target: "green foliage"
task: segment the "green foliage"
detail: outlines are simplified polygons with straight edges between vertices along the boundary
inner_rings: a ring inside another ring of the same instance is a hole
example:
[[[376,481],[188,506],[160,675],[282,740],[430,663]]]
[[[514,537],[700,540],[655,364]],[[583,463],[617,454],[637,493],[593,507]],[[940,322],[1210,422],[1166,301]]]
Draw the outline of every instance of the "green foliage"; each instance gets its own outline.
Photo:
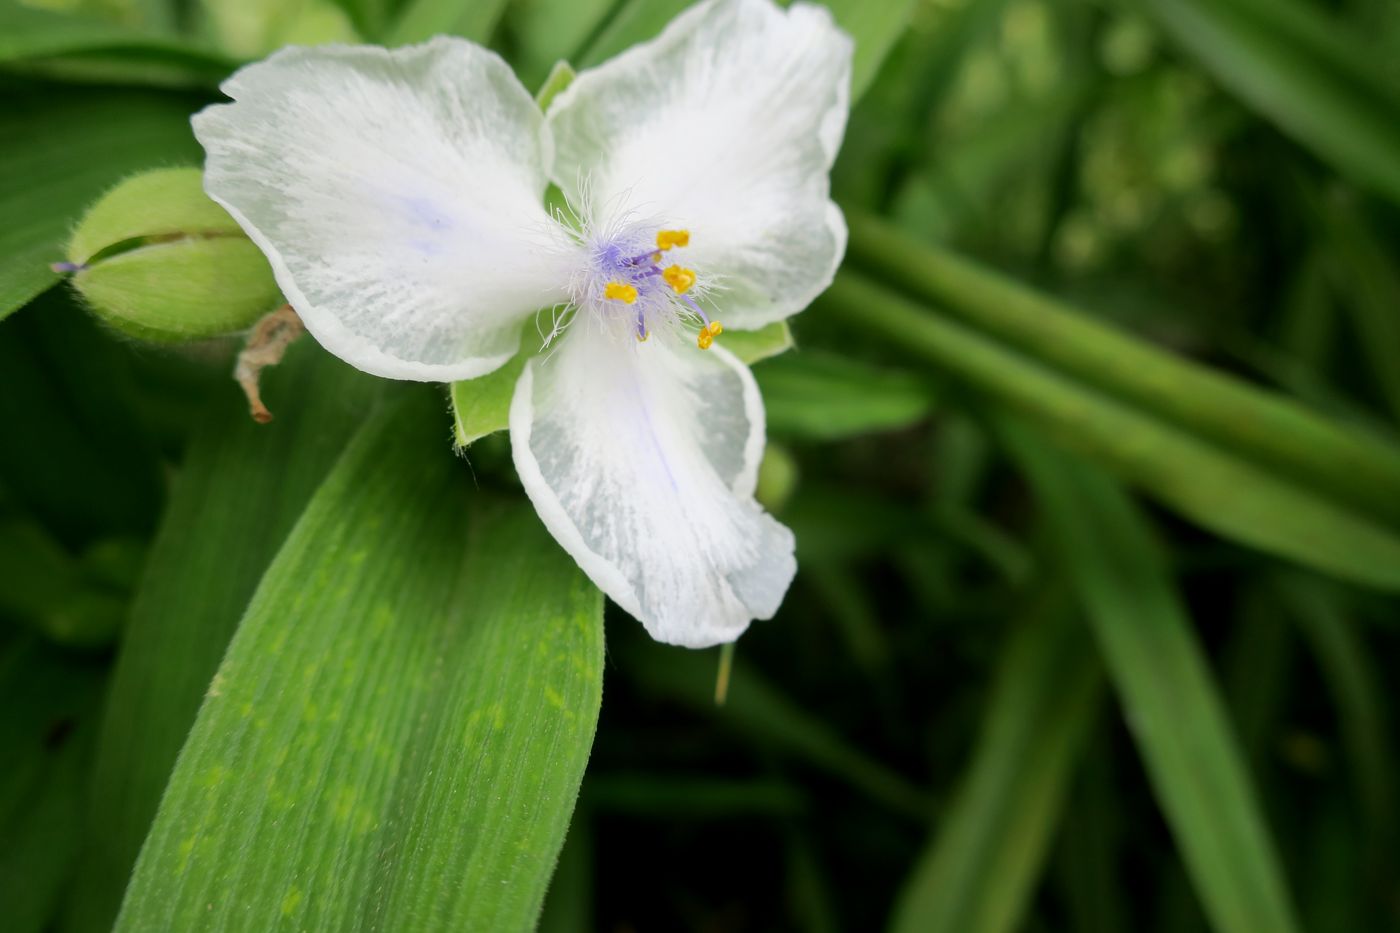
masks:
[[[426,40],[437,34],[456,35],[481,42],[488,39],[506,7],[506,0],[411,0],[386,36],[386,45],[409,44]]]
[[[7,145],[0,152],[0,213],[6,220],[0,228],[0,320],[58,280],[48,265],[63,258],[63,244],[82,211],[117,180],[135,171],[171,162],[194,162],[200,153],[187,123],[193,103],[186,97],[145,91],[75,89],[6,83],[4,92],[6,101],[0,112],[0,139],[25,141],[23,145]]]
[[[896,335],[937,364],[969,380],[1000,401],[1031,415],[1058,440],[1098,459],[1188,517],[1221,534],[1361,582],[1390,589],[1400,588],[1400,540],[1389,517],[1396,499],[1385,496],[1388,488],[1400,493],[1400,482],[1390,480],[1397,453],[1387,445],[1339,429],[1285,402],[1258,395],[1207,372],[1197,372],[1144,346],[1118,355],[1121,345],[1096,353],[1090,340],[1077,341],[1068,365],[1046,365],[1067,353],[1053,331],[1055,319],[1026,310],[1010,339],[925,313],[906,299],[848,274],[822,301],[835,312]],[[1066,316],[1058,321],[1112,342],[1112,334]],[[982,308],[1015,308],[1000,288]],[[1167,411],[1146,411],[1132,403],[1136,394]],[[1288,421],[1290,430],[1274,433],[1269,421]],[[1200,414],[1179,419],[1178,409],[1198,409]],[[1112,370],[1094,364],[1111,359],[1117,364]],[[1123,382],[1103,386],[1117,371]],[[1014,345],[1020,338],[1033,348],[1029,352]]]
[[[520,506],[470,501],[453,458],[432,455],[442,447],[435,406],[417,394],[378,411],[362,427],[272,562],[212,681],[142,853],[116,929],[184,928],[211,922],[233,930],[378,928],[517,929],[533,923],[556,858],[592,740],[601,693],[601,598],[538,525],[521,519]]]
[[[0,726],[0,751],[7,765],[0,786],[0,820],[6,845],[0,853],[0,895],[5,903],[6,928],[21,933],[37,933],[45,929],[63,897],[63,891],[84,838],[81,813],[84,779],[103,679],[103,667],[90,659],[72,656],[32,636],[8,637],[0,648],[0,700],[9,714]]]
[[[1230,933],[1265,929],[1283,931],[1299,929],[1287,895],[1280,865],[1203,652],[1148,527],[1131,501],[1103,475],[1045,449],[1010,423],[1004,429],[1064,550],[1066,569],[1088,617],[1164,811],[1203,904],[1216,929]]]
[[[507,367],[442,389],[389,383],[348,369],[305,338],[262,377],[273,423],[256,425],[230,375],[242,328],[280,299],[262,258],[201,188],[189,118],[238,64],[290,41],[417,42],[444,31],[489,44],[547,104],[574,76],[660,31],[687,0],[198,0],[0,0],[0,758],[0,902],[5,932],[179,929],[905,930],[1217,933],[1400,929],[1395,703],[1386,678],[1400,651],[1400,275],[1400,9],[1384,0],[829,0],[855,44],[851,121],[831,183],[852,235],[834,286],[793,322],[722,334],[717,344],[755,367],[770,432],[757,495],[796,535],[800,572],[781,610],[721,657],[659,646],[619,612],[604,653],[601,599],[544,531],[514,477],[505,431],[516,375],[540,343],[533,324]]]
[[[939,824],[937,834],[905,885],[891,929],[895,931],[956,931],[998,933],[1019,928],[1067,794],[1067,785],[1102,697],[1102,671],[1089,642],[1089,633],[1069,612],[1065,599],[1045,599],[1011,637],[1001,657],[975,756],[956,799]]]
[[[1310,3],[1295,0],[1137,0],[1185,49],[1198,58],[1222,83],[1338,167],[1393,200],[1400,201],[1400,81],[1380,65],[1386,52],[1369,37],[1332,20]]]
[[[284,301],[262,251],[246,238],[232,217],[203,193],[201,171],[193,168],[157,169],[128,178],[100,198],[82,217],[67,245],[67,261],[77,269],[71,281],[93,312],[106,323],[133,336],[153,341],[181,341],[221,335],[246,329]]]
[[[310,346],[299,346],[266,378],[265,397],[278,416],[269,426],[253,423],[242,400],[224,393],[206,405],[155,537],[142,581],[132,600],[128,625],[115,668],[93,766],[90,818],[94,839],[85,856],[67,918],[69,930],[109,930],[171,771],[213,675],[261,577],[311,497],[340,456],[351,433],[374,403],[381,385]]]
[[[927,417],[932,407],[928,385],[911,374],[863,364],[817,350],[786,355],[758,368],[756,374],[765,402],[769,430],[777,436],[795,436],[831,441],[875,432],[904,429]]]

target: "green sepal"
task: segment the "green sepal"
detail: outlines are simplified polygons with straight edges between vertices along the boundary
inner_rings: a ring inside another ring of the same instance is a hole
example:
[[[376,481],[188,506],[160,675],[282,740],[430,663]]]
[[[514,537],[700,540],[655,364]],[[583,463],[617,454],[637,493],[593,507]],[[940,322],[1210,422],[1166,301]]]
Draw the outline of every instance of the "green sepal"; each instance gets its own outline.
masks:
[[[449,393],[452,405],[455,444],[463,449],[482,437],[509,429],[509,412],[515,384],[527,361],[537,351],[523,348],[517,355],[497,370],[475,379],[458,381],[451,384]],[[794,346],[791,333],[786,322],[777,322],[755,331],[725,331],[719,342],[747,365],[779,354]],[[527,325],[522,347],[530,346],[535,327],[533,323]]]
[[[786,321],[778,321],[756,330],[749,331],[725,330],[716,343],[723,346],[743,362],[750,365],[781,354],[793,348],[795,344],[789,325]]]
[[[151,171],[127,179],[99,199],[79,223],[66,250],[69,261],[78,268],[71,281],[93,312],[108,324],[133,337],[156,342],[174,342],[207,338],[242,331],[284,301],[264,255],[244,234],[232,217],[204,193],[200,169],[179,168]]]
[[[454,439],[458,448],[464,448],[485,436],[508,429],[510,407],[516,382],[531,353],[523,350],[497,370],[475,379],[458,381],[451,384],[450,392],[453,414]]]
[[[541,111],[547,111],[553,100],[571,84],[576,76],[576,72],[567,61],[559,60],[553,67],[534,98]]]
[[[72,281],[94,312],[105,322],[131,336],[155,342],[176,342],[224,335],[244,330],[284,301],[264,256],[252,242],[239,236],[174,240],[141,247],[100,261],[75,275]]]
[[[66,258],[76,265],[89,264],[98,254],[118,249],[129,242],[161,237],[242,235],[239,226],[227,212],[204,194],[201,170],[192,166],[151,171],[129,177],[104,194],[86,213],[75,229],[67,247]]]

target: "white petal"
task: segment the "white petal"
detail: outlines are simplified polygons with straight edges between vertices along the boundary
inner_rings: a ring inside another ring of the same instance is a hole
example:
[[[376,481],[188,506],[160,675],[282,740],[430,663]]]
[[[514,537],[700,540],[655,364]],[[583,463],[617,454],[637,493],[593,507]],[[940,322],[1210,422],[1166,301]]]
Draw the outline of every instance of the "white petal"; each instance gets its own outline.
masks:
[[[768,619],[777,609],[796,571],[792,533],[764,512],[752,498],[764,441],[763,407],[751,373],[727,351],[674,345],[663,330],[643,344],[630,338],[624,321],[621,332],[606,332],[598,321],[582,314],[565,335],[559,352],[529,362],[517,385],[509,418],[516,470],[546,526],[595,583],[660,641],[697,648],[734,640],[754,618]]]
[[[387,377],[441,381],[479,376],[508,360],[518,345],[522,318],[565,297],[567,241],[541,205],[551,147],[537,107],[500,57],[465,40],[442,39],[392,52],[368,46],[290,48],[235,73],[222,88],[236,103],[208,107],[192,120],[206,152],[206,188],[267,254],[284,294],[326,348],[363,370]]]
[[[553,177],[574,203],[590,202],[595,224],[605,227],[622,211],[691,231],[691,245],[684,253],[684,264],[721,281],[714,303],[726,327],[755,328],[800,311],[829,284],[844,253],[847,232],[839,211],[829,200],[829,171],[843,134],[848,108],[852,41],[837,29],[826,9],[798,2],[785,11],[767,0],[708,0],[679,15],[658,37],[580,75],[550,106],[549,121],[557,148]]]

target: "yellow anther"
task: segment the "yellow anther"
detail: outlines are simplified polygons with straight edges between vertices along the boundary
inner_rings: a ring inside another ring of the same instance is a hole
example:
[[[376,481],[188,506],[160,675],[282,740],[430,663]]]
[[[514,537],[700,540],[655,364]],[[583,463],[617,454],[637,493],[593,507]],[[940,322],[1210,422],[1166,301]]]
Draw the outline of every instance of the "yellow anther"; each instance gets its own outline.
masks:
[[[662,271],[663,278],[674,290],[678,294],[683,294],[691,288],[696,282],[696,275],[694,271],[674,264]]]
[[[717,337],[723,333],[723,327],[721,323],[717,321],[713,321],[705,328],[712,337]]]
[[[713,337],[706,329],[702,329],[699,333],[697,339],[697,344],[700,349],[705,350],[710,348],[713,343]]]
[[[662,230],[657,233],[656,243],[659,250],[666,251],[674,247],[684,247],[688,245],[690,237],[689,230]]]
[[[632,285],[614,281],[609,283],[605,286],[604,295],[605,299],[618,300],[631,305],[638,299],[638,289]]]

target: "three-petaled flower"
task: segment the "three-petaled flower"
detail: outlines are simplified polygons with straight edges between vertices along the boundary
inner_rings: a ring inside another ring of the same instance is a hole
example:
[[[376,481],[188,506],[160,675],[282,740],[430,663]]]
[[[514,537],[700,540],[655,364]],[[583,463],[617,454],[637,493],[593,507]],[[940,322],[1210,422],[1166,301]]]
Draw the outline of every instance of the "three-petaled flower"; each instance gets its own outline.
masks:
[[[526,363],[514,392],[509,418],[514,461],[523,484],[548,529],[597,585],[661,641],[696,647],[731,641],[754,619],[772,617],[795,574],[794,537],[753,499],[765,438],[762,402],[749,369],[723,348],[722,327],[753,330],[799,312],[829,284],[845,249],[845,224],[829,195],[829,173],[847,117],[851,43],[822,8],[800,3],[784,10],[767,0],[708,0],[679,15],[658,38],[579,75],[543,113],[499,56],[468,41],[444,38],[393,52],[374,47],[289,48],[234,74],[222,88],[235,103],[211,106],[193,119],[206,153],[206,188],[267,254],[284,294],[322,345],[358,368],[386,377],[431,381],[469,380],[497,369],[517,354],[524,322],[548,308],[556,346]],[[549,182],[560,187],[575,219],[545,209]]]

